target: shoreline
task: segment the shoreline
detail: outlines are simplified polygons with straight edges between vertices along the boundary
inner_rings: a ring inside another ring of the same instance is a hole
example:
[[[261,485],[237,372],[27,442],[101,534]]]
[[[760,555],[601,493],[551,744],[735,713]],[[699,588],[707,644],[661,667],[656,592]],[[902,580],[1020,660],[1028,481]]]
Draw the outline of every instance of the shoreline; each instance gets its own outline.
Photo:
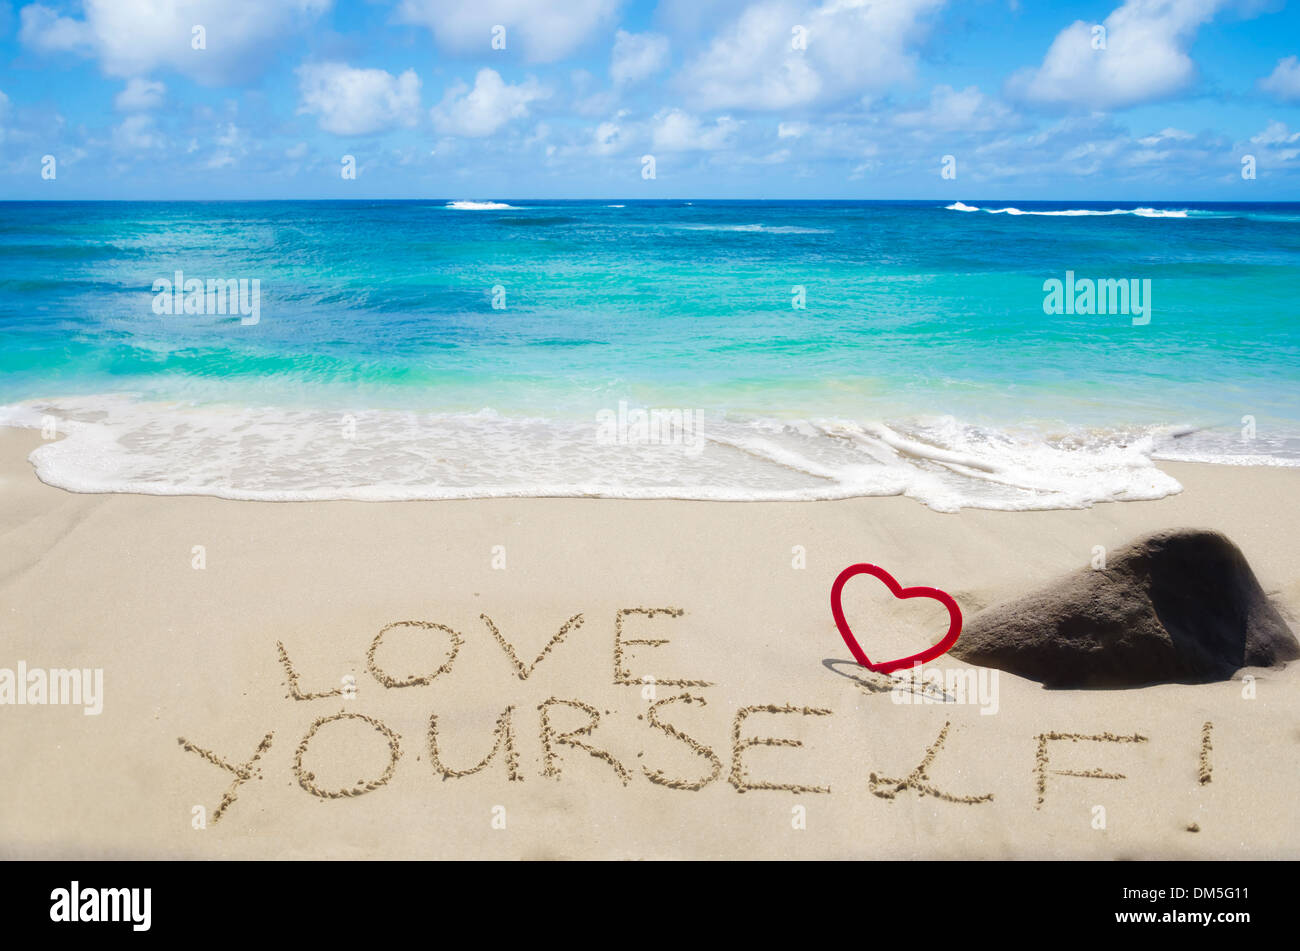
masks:
[[[903,496],[815,504],[755,501],[748,506],[666,500],[546,499],[408,501],[371,505],[337,500],[293,505],[238,503],[212,497],[71,494],[39,482],[25,456],[41,442],[39,432],[0,429],[0,607],[4,607],[3,666],[103,669],[103,712],[96,717],[66,707],[0,707],[0,744],[12,752],[13,780],[0,793],[0,852],[8,857],[1293,857],[1300,851],[1300,810],[1286,786],[1300,764],[1300,666],[1239,672],[1236,680],[1107,691],[1059,691],[1001,672],[997,714],[984,715],[978,705],[894,704],[889,680],[851,666],[827,606],[830,581],[848,563],[883,565],[904,585],[934,585],[950,593],[968,616],[1088,563],[1094,546],[1116,547],[1150,530],[1187,525],[1221,530],[1238,545],[1294,630],[1300,613],[1300,518],[1275,500],[1295,498],[1300,469],[1162,463],[1183,484],[1183,493],[1152,501],[1093,505],[1090,509],[939,513]],[[931,629],[929,610],[905,611],[864,583],[844,599],[855,632],[900,657]],[[1140,745],[1051,741],[1041,804],[1036,750],[1043,735],[1142,734]],[[928,778],[951,799],[908,786],[892,796],[870,778],[903,780],[939,741]],[[237,776],[198,751],[245,765],[267,734],[274,735],[218,821],[211,820]],[[518,779],[502,752],[474,771],[493,746],[495,726],[508,706]],[[1204,723],[1213,723],[1213,782],[1201,782],[1198,759]],[[1121,781],[1061,775],[1053,770],[1118,772]],[[747,744],[757,737],[799,739],[800,747]],[[430,758],[430,716],[435,715],[440,772]],[[1258,696],[1243,700],[1241,674],[1255,676]],[[933,663],[945,671],[968,668],[948,654]],[[645,699],[641,677],[656,677],[656,700]],[[1093,806],[1104,805],[1106,829],[1092,828]],[[505,830],[492,827],[496,806],[507,816]],[[203,807],[207,825],[195,829],[193,808]],[[364,780],[362,793],[329,796]]]
[[[19,403],[0,407],[0,428],[42,429],[33,462],[45,483],[72,492],[220,498],[245,501],[417,501],[527,498],[769,502],[838,501],[903,495],[941,513],[969,509],[1032,511],[1084,508],[1097,502],[1159,499],[1181,491],[1168,466],[1185,462],[1300,470],[1300,432],[1269,424],[1267,435],[1228,427],[1048,425],[1040,421],[1002,428],[941,416],[885,422],[716,415],[697,410],[629,407],[625,400],[590,417],[566,415],[549,419],[493,413],[442,413],[221,406],[179,408],[122,394]]]

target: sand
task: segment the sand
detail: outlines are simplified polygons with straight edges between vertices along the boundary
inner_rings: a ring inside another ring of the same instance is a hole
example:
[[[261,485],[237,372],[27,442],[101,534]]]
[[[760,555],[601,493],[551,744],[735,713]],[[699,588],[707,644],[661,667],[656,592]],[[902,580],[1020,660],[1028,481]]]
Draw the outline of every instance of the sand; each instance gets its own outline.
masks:
[[[1164,464],[1186,491],[1158,502],[1104,504],[1080,511],[936,513],[905,497],[821,503],[724,503],[550,499],[383,503],[251,503],[202,498],[76,495],[40,484],[26,458],[40,434],[0,430],[0,668],[103,668],[103,712],[93,717],[76,705],[0,705],[0,744],[7,765],[0,791],[0,856],[15,857],[836,858],[991,857],[1300,857],[1300,664],[1206,685],[1087,691],[1051,690],[1005,673],[997,676],[997,705],[896,703],[890,679],[855,666],[831,619],[828,591],[840,569],[863,560],[884,566],[902,585],[929,585],[951,593],[966,615],[1042,584],[1143,533],[1173,526],[1219,529],[1243,549],[1262,585],[1294,628],[1300,611],[1300,470]],[[845,614],[873,659],[912,654],[941,637],[948,617],[937,601],[897,601],[865,575],[845,588]],[[947,655],[930,666],[952,673],[969,668]]]

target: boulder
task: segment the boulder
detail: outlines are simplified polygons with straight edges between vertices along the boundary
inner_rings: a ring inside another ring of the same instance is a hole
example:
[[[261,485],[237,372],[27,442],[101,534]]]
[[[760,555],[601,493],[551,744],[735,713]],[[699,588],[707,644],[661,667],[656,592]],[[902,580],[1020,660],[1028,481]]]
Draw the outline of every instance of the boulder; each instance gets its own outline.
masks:
[[[1124,687],[1163,683],[1200,683],[1228,679],[1242,667],[1270,667],[1300,657],[1300,645],[1282,617],[1268,600],[1240,549],[1224,536],[1213,531],[1182,529],[1151,534],[1109,554],[1105,569],[1083,568],[1025,597],[984,610],[971,618],[950,653],[971,664],[996,668],[1055,687]]]

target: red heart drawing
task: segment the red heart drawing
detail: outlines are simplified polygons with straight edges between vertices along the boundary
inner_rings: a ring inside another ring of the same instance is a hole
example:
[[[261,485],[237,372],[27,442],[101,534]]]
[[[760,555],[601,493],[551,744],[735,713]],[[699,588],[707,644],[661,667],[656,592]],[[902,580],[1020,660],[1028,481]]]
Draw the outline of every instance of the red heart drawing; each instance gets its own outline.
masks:
[[[956,601],[945,592],[932,587],[918,586],[904,588],[884,569],[874,565],[862,563],[849,566],[837,576],[831,590],[831,609],[837,627],[843,639],[858,662],[868,669],[885,674],[932,660],[948,651],[958,639],[962,625],[962,616]],[[916,654],[897,660],[872,663],[855,638],[845,618],[841,602],[842,592],[847,581],[858,574],[872,574],[887,586],[896,599],[906,599],[920,597],[933,599],[944,605],[951,617],[948,632],[940,642]]]

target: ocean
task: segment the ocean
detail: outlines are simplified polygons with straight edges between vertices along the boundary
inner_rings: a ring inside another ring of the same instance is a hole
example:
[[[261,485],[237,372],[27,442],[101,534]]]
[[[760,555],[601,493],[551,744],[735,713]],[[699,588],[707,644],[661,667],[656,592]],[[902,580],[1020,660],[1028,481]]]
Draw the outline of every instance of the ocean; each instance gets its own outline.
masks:
[[[906,494],[933,508],[1046,509],[1165,497],[1181,488],[1159,465],[1166,460],[1289,466],[1300,464],[1300,204],[993,202],[682,201],[16,202],[0,206],[0,424],[40,427],[49,438],[31,457],[40,479],[73,491],[203,494],[240,499],[421,499],[528,496],[783,500]]]

